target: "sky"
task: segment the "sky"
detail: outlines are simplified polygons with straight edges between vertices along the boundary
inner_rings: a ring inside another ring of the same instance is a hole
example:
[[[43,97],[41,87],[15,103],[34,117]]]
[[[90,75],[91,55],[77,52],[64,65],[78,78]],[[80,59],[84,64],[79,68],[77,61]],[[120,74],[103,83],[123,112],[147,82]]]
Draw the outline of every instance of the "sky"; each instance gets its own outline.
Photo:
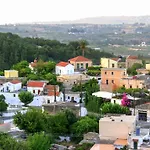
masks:
[[[43,22],[57,21],[70,20],[74,20],[78,19],[91,17],[106,16],[135,16],[150,15],[150,0],[0,0],[0,24],[11,23],[22,23]]]

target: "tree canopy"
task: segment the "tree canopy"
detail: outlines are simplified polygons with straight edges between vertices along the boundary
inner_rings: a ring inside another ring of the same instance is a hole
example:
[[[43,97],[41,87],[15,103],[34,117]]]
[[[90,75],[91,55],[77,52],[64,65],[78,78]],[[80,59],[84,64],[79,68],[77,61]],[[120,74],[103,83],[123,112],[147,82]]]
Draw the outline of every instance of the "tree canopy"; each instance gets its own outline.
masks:
[[[6,111],[8,106],[8,105],[5,101],[5,96],[4,95],[0,95],[0,111],[2,116],[2,112]]]
[[[26,37],[28,38],[22,38],[17,35],[10,33],[0,33],[0,70],[9,69],[15,64],[19,63],[21,61],[26,60],[27,62],[31,62],[36,58],[41,59],[44,61],[49,61],[51,60],[56,62],[61,61],[66,61],[71,58],[80,55],[82,55],[82,52],[80,48],[80,41],[74,41],[67,44],[61,43],[58,41],[54,40],[50,40],[39,38],[32,38]],[[102,57],[112,57],[112,54],[104,52],[97,51],[89,48],[86,49],[85,57],[86,57],[93,60],[95,64],[99,64],[99,59]]]
[[[24,103],[25,107],[26,106],[33,101],[34,95],[31,93],[27,91],[21,91],[18,96],[21,102]]]

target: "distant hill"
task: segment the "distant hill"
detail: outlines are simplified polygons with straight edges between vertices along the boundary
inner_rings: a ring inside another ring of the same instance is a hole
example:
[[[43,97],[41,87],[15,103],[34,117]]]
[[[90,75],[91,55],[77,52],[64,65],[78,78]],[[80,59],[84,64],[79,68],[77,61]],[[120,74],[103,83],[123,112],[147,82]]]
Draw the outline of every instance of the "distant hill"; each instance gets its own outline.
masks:
[[[102,16],[100,17],[85,18],[81,19],[72,21],[68,21],[52,22],[49,23],[53,23],[68,24],[72,23],[73,24],[85,24],[83,23],[91,24],[124,24],[122,23],[127,24],[141,23],[150,24],[150,16]]]

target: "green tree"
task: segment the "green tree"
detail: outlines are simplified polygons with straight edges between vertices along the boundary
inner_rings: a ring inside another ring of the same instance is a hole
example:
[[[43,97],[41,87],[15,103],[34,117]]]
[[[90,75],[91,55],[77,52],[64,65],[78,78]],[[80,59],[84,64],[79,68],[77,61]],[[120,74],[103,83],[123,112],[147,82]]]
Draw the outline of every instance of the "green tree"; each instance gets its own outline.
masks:
[[[87,117],[84,117],[82,118],[72,125],[72,132],[75,139],[78,138],[76,139],[80,139],[84,136],[82,135],[88,132],[98,132],[99,126],[99,125],[96,119],[93,119],[86,116]]]
[[[1,114],[0,114],[1,116],[3,112],[7,110],[8,105],[5,101],[5,96],[4,95],[0,95],[0,110]]]
[[[51,145],[53,141],[53,140],[52,136],[48,135],[47,135],[44,133],[35,133],[34,135],[30,135],[27,139],[27,144],[30,149],[31,150],[46,150],[50,149]]]
[[[129,112],[129,108],[128,107],[120,106],[119,104],[105,103],[104,103],[102,107],[102,113],[104,114],[109,113],[122,114],[128,114]]]
[[[26,143],[22,141],[17,142],[14,138],[10,137],[8,134],[4,133],[0,133],[0,146],[1,150],[30,150]]]
[[[21,77],[26,77],[31,73],[31,69],[29,67],[29,63],[26,61],[22,61],[14,65],[13,66],[12,68],[16,70],[18,70],[20,78]]]
[[[127,69],[127,73],[130,75],[136,75],[137,73],[136,69],[139,69],[143,67],[143,64],[135,63],[135,65],[134,63],[132,67]]]
[[[23,91],[21,92],[20,92],[18,96],[21,102],[24,103],[25,107],[26,106],[33,101],[34,95],[32,93]]]
[[[44,112],[43,114],[42,111],[37,109],[30,109],[25,113],[17,112],[17,113],[14,117],[14,122],[19,128],[24,130],[28,133],[33,133],[45,131],[47,127],[47,116]]]
[[[78,43],[80,43],[80,47],[82,51],[82,56],[86,55],[85,54],[85,51],[86,47],[88,44],[88,42],[84,40],[82,40]]]

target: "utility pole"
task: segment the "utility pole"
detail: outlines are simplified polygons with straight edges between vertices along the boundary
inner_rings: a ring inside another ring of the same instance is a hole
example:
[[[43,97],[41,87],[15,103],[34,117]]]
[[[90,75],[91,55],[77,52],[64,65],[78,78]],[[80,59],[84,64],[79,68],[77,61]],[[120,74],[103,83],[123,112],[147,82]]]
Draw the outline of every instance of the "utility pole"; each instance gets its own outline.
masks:
[[[56,102],[56,85],[54,85],[54,102]]]
[[[63,101],[65,102],[66,99],[65,94],[65,86],[63,89]]]
[[[82,75],[80,75],[80,117],[81,115],[81,109],[82,97],[82,84],[81,83],[82,79]]]

